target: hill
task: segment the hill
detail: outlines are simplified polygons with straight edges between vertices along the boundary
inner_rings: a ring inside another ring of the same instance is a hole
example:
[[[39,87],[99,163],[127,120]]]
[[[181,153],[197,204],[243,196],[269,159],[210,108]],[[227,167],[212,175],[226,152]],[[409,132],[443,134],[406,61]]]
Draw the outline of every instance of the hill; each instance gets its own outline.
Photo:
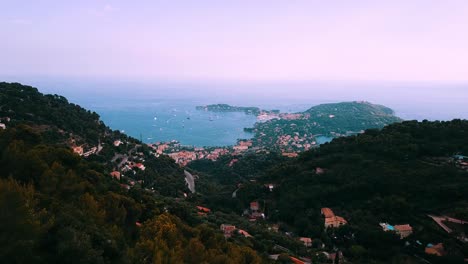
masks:
[[[273,146],[283,152],[296,152],[310,149],[321,143],[322,138],[331,138],[356,134],[361,133],[366,129],[377,128],[382,128],[387,125],[397,122],[403,121],[394,115],[393,110],[384,106],[372,104],[367,102],[342,102],[344,103],[324,104],[315,106],[304,112],[292,114],[283,114],[276,118],[263,122],[257,122],[253,129],[247,129],[254,133],[254,144],[263,147]]]
[[[468,153],[468,121],[454,120],[449,122],[425,122],[408,121],[387,126],[381,130],[372,129],[358,135],[338,138],[314,150],[303,153],[296,159],[281,163],[254,177],[255,181],[239,191],[238,195],[257,200],[266,201],[269,221],[282,223],[286,228],[300,236],[311,237],[319,240],[331,248],[340,248],[346,257],[357,263],[420,263],[418,259],[410,260],[412,255],[428,260],[432,263],[463,263],[463,258],[468,255],[468,245],[464,243],[468,230],[468,226],[460,227],[459,233],[448,234],[427,215],[446,215],[461,219],[468,219],[468,169],[468,163],[460,161],[463,155],[453,155]],[[331,208],[348,221],[348,225],[333,231],[322,228],[324,223],[319,211],[324,207]],[[382,230],[378,223],[409,224],[414,232],[409,238],[403,240],[390,236]],[[428,244],[435,244],[442,242],[449,255],[442,258],[435,258],[424,254],[424,247]],[[252,190],[261,190],[265,184],[276,186],[272,192],[252,192]]]
[[[184,183],[183,172],[172,160],[164,156],[156,158],[149,147],[134,139],[111,130],[99,120],[99,116],[67,101],[64,97],[53,95],[43,95],[34,88],[18,84],[0,83],[0,122],[4,125],[0,130],[0,233],[0,259],[6,263],[236,263],[261,263],[262,259],[251,247],[238,243],[234,240],[227,241],[216,225],[204,221],[198,215],[194,205],[180,199],[188,190]],[[87,156],[71,149],[77,145],[98,145],[94,152]],[[132,168],[124,169],[120,164],[132,164]]]

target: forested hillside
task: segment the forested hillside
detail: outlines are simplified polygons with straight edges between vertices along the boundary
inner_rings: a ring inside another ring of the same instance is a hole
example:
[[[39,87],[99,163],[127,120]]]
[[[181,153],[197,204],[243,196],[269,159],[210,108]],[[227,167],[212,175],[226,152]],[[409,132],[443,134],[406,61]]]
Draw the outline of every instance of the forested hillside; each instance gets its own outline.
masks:
[[[133,147],[139,142],[109,129],[100,121],[98,116],[68,102],[64,97],[39,94],[35,88],[14,84],[1,83],[0,88],[0,121],[6,125],[6,129],[0,129],[0,226],[0,260],[5,263],[259,263],[263,260],[249,247],[227,241],[216,226],[202,221],[188,203],[172,198],[187,190],[183,183],[182,170],[167,157],[157,158],[149,154],[150,150],[143,145],[141,151],[148,169],[137,173],[132,178],[116,180],[108,174],[116,164],[107,159],[115,152],[124,151],[111,143],[116,139],[124,140]],[[70,136],[87,144],[105,143],[102,153],[96,153],[86,158],[72,152],[69,140]],[[127,184],[137,181],[139,176],[143,180],[131,187]]]
[[[468,166],[461,160],[468,151],[468,121],[454,120],[450,122],[421,122],[411,121],[390,125],[381,130],[369,130],[360,135],[338,138],[313,151],[305,152],[296,159],[280,163],[259,175],[256,182],[238,192],[240,196],[249,196],[253,199],[265,200],[270,213],[268,217],[269,221],[282,223],[299,236],[305,236],[317,239],[330,248],[341,248],[346,256],[358,263],[384,263],[388,261],[412,263],[418,263],[419,259],[409,260],[406,256],[421,256],[433,263],[463,263],[463,257],[468,255],[468,245],[462,242],[468,231],[467,225],[459,226],[458,231],[461,237],[457,239],[457,234],[448,234],[427,215],[445,215],[468,220]],[[323,218],[319,215],[322,207],[331,207],[350,223],[334,232],[323,229]],[[414,233],[405,241],[393,238],[383,231],[378,223],[411,224]],[[447,251],[447,256],[439,258],[424,255],[424,245],[443,242]],[[265,184],[274,184],[275,188],[272,192],[251,192],[261,188]]]

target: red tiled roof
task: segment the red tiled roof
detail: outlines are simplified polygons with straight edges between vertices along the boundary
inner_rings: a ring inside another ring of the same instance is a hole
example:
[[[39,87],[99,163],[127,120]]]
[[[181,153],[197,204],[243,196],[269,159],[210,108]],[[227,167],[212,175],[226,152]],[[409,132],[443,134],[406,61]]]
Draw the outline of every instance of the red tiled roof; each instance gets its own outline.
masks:
[[[296,264],[305,264],[305,262],[301,260],[294,257],[290,256],[291,261]]]
[[[395,230],[402,232],[408,231],[412,231],[412,227],[408,224],[404,224],[406,225],[396,225],[394,226]]]
[[[200,206],[197,206],[197,209],[200,211],[207,213],[211,212],[212,211],[208,208]]]
[[[329,208],[322,208],[321,210],[322,214],[326,217],[324,218],[330,218],[335,216],[334,212]]]

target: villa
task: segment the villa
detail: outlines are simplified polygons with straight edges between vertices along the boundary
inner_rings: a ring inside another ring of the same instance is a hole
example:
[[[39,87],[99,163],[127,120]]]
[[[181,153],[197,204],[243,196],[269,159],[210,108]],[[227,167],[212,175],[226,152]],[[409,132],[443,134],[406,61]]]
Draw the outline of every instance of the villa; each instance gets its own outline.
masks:
[[[388,232],[394,232],[401,237],[399,238],[402,239],[403,239],[409,236],[413,233],[413,229],[412,228],[409,224],[401,225],[397,225],[393,226],[387,223],[380,223],[379,225],[382,227],[383,231]]]
[[[347,222],[343,217],[337,216],[334,213],[330,208],[323,208],[321,209],[321,213],[325,218],[325,224],[324,222],[325,228],[336,228],[347,224]]]

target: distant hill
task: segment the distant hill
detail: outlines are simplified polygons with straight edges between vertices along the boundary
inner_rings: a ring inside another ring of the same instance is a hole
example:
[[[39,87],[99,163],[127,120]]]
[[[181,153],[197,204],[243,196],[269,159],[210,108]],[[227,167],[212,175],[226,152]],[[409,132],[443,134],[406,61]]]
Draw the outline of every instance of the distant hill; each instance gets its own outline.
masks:
[[[361,133],[367,129],[382,128],[387,125],[402,121],[402,119],[394,115],[394,111],[387,107],[366,102],[342,102],[344,103],[323,104],[313,107],[303,112],[289,115],[283,115],[283,118],[256,123],[253,129],[247,130],[255,133],[254,141],[257,145],[264,146],[269,146],[282,145],[287,146],[286,151],[291,151],[300,150],[304,145],[312,144],[317,141],[317,136],[337,137]],[[292,137],[296,136],[300,139],[286,144],[284,137],[288,135]],[[295,147],[298,145],[302,147]]]

